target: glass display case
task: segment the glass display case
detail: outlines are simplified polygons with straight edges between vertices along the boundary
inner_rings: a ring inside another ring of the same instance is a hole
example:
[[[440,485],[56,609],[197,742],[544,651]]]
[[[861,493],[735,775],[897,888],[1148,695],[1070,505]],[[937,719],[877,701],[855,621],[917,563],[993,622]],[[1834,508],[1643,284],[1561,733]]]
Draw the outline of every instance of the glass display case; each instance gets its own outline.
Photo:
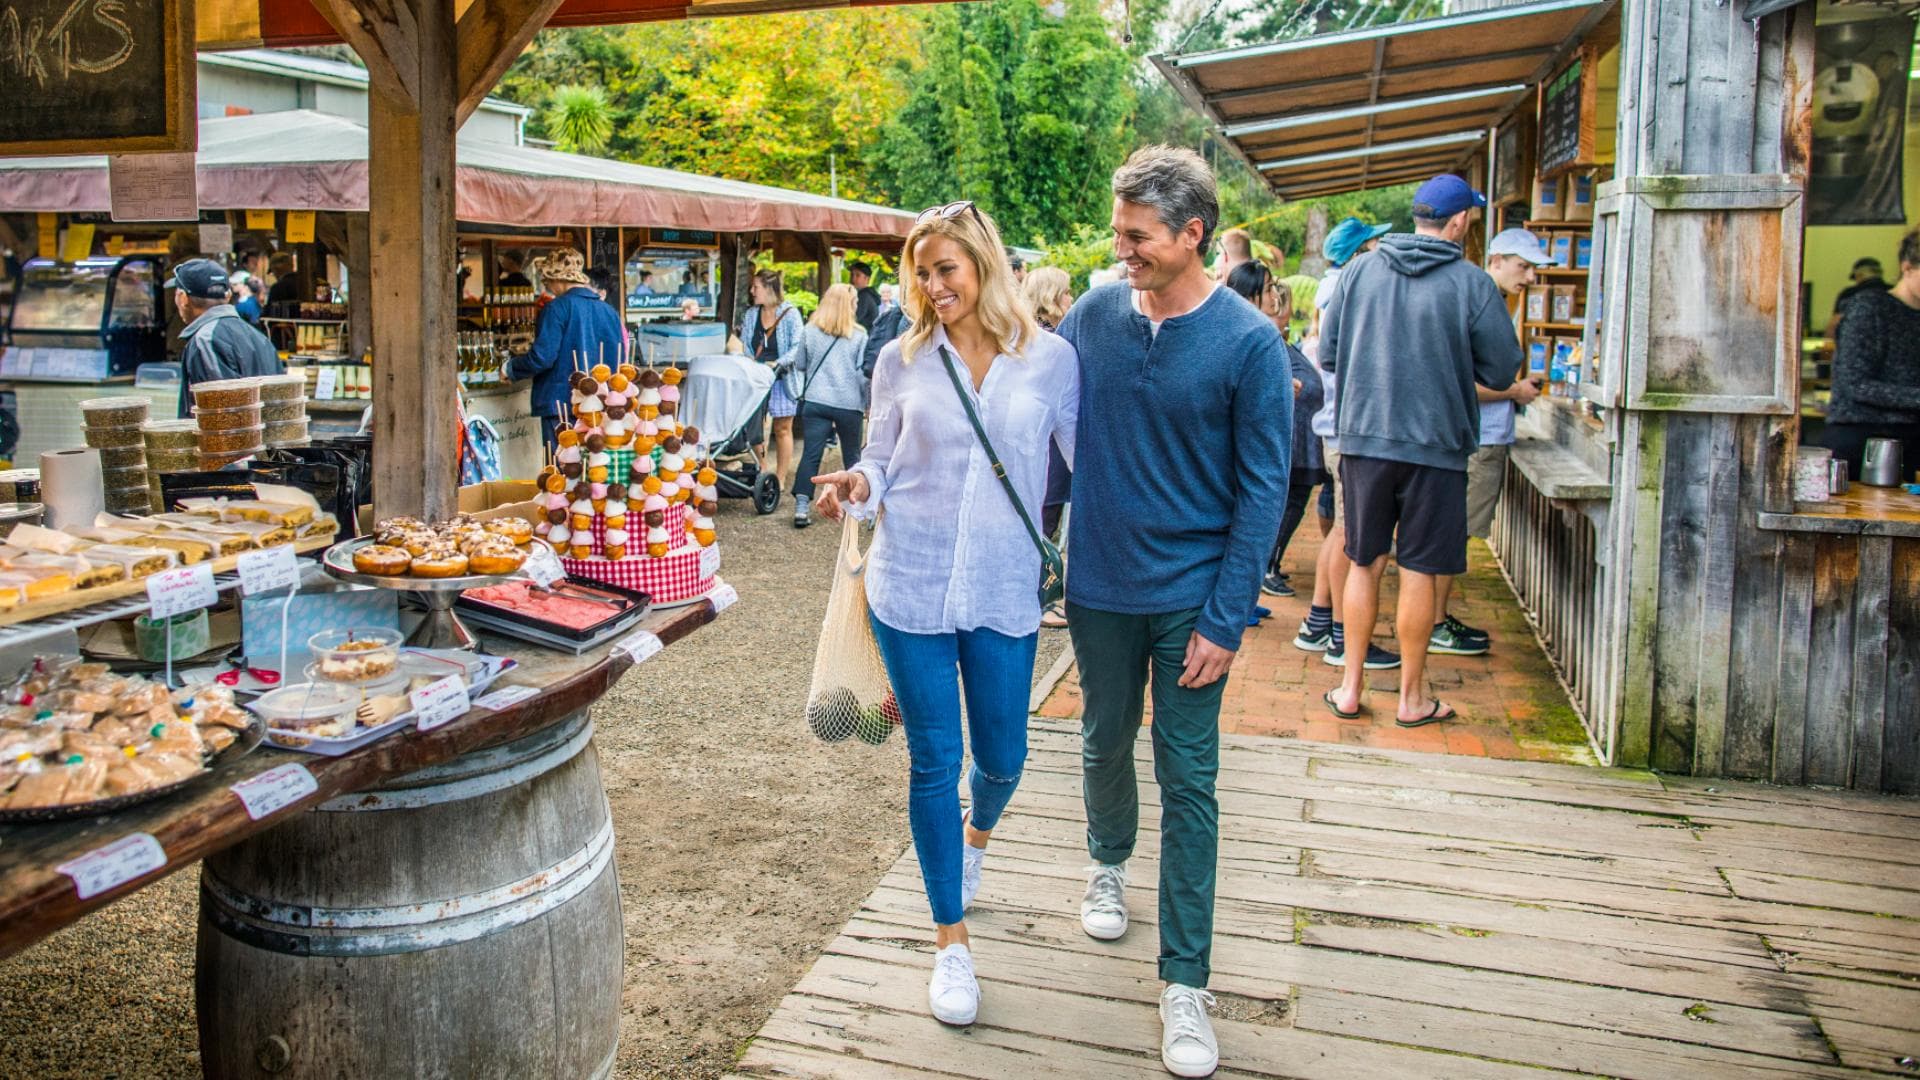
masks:
[[[164,360],[165,318],[160,306],[162,277],[157,261],[148,256],[86,259],[72,264],[37,258],[24,264],[8,313],[5,354],[0,357],[0,375],[12,378],[94,380],[130,373],[141,363]]]

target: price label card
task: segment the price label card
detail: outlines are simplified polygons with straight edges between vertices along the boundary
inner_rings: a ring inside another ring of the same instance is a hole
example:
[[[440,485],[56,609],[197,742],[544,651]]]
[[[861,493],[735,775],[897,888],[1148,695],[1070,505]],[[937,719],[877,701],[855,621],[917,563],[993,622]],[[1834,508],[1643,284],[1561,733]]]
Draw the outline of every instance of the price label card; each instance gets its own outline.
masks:
[[[296,762],[271,769],[247,780],[231,785],[230,789],[240,798],[251,819],[257,821],[291,805],[317,791],[317,782],[308,769]]]
[[[466,686],[459,675],[450,675],[411,693],[410,700],[416,715],[417,730],[428,731],[444,725],[468,712],[471,704]]]
[[[537,696],[540,692],[538,688],[518,685],[513,685],[495,690],[475,700],[474,704],[495,711],[506,709],[520,702]]]
[[[552,548],[544,543],[538,542],[531,545],[525,564],[525,570],[534,583],[541,587],[549,587],[566,579],[566,572]]]
[[[699,554],[699,573],[701,577],[708,577],[716,574],[721,564],[720,550],[716,544],[700,548]]]
[[[734,587],[723,581],[718,581],[708,598],[716,615],[722,613],[738,601],[738,594]]]
[[[321,366],[316,377],[315,396],[317,400],[328,401],[335,399],[339,370],[336,366]]]
[[[57,866],[55,870],[72,878],[79,899],[86,900],[134,880],[166,865],[168,859],[155,836],[142,832],[133,834]]]
[[[641,663],[663,650],[664,644],[658,636],[650,631],[642,630],[629,635],[614,646],[612,652],[629,656],[633,664]]]
[[[150,575],[146,581],[152,617],[157,620],[212,606],[218,601],[210,563],[203,562],[192,566],[176,568]]]
[[[288,543],[271,548],[241,553],[238,558],[238,570],[243,592],[249,596],[261,593],[295,586],[299,580],[299,570],[293,546]]]

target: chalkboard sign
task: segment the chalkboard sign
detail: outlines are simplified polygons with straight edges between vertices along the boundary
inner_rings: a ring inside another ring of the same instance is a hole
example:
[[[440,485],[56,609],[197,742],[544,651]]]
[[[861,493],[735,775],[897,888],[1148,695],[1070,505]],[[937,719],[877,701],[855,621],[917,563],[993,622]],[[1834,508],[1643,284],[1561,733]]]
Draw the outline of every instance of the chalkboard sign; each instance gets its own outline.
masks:
[[[1586,63],[1578,57],[1544,86],[1541,93],[1537,171],[1541,177],[1551,178],[1577,165],[1590,163],[1592,151],[1592,135]]]
[[[617,296],[622,295],[623,270],[621,248],[621,230],[617,228],[598,227],[591,230],[589,257],[589,265],[607,268],[613,275],[614,282],[610,295]]]
[[[7,104],[0,108],[0,156],[194,150],[196,145],[194,31],[189,0],[0,0],[0,81]]]

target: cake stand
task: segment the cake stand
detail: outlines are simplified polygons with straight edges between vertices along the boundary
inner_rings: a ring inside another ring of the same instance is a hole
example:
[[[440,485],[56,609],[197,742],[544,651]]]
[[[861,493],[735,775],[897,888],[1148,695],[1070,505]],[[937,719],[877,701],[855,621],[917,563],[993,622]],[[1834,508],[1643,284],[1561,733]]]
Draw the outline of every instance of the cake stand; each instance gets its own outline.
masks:
[[[361,573],[354,568],[352,556],[355,551],[374,542],[372,537],[360,537],[334,545],[325,552],[321,561],[326,572],[335,578],[348,583],[419,594],[427,607],[426,617],[407,639],[405,645],[428,648],[473,650],[478,641],[453,610],[454,602],[462,591],[501,583],[523,576],[519,574],[473,575],[439,578],[405,576],[395,577]]]

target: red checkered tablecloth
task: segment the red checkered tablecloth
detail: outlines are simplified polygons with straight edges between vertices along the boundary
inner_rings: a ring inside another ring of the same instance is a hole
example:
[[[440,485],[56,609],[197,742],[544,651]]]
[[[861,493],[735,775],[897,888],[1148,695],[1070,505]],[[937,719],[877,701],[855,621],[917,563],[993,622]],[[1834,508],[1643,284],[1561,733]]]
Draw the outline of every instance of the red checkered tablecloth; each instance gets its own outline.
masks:
[[[670,551],[664,558],[631,555],[619,561],[562,559],[562,564],[569,574],[625,588],[645,591],[659,604],[679,603],[704,595],[713,587],[718,565],[717,548],[703,549],[690,543]]]
[[[670,505],[663,513],[663,526],[667,531],[669,551],[685,545],[689,539],[686,523],[687,508],[685,504]],[[626,528],[629,538],[626,549],[628,560],[636,556],[645,557],[646,528],[643,515],[630,512],[626,516]],[[592,527],[592,552],[596,555],[605,555],[605,516],[596,515]]]

